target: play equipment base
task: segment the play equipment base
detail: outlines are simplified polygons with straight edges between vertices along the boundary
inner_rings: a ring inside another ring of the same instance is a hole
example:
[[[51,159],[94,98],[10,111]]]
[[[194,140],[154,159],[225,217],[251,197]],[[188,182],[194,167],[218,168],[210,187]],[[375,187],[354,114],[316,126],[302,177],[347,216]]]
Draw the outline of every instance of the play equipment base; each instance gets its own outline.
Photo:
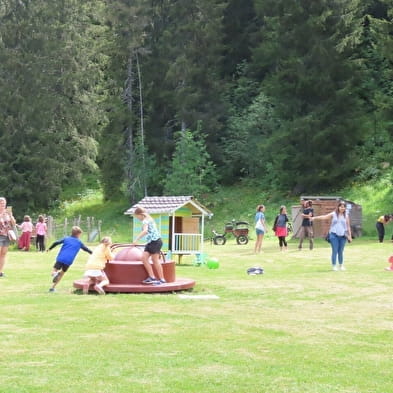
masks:
[[[146,271],[141,260],[141,251],[131,247],[124,249],[117,253],[114,260],[107,263],[105,269],[105,273],[107,274],[110,284],[104,287],[105,291],[109,293],[155,293],[170,292],[188,290],[195,286],[195,281],[187,278],[176,278],[175,269],[175,261],[169,261],[161,260],[161,265],[163,269],[164,278],[168,282],[160,285],[142,284],[142,281],[147,278]],[[74,281],[73,286],[77,289],[82,289],[85,281],[83,278]],[[158,276],[153,267],[156,278]],[[94,285],[90,285],[92,291]]]

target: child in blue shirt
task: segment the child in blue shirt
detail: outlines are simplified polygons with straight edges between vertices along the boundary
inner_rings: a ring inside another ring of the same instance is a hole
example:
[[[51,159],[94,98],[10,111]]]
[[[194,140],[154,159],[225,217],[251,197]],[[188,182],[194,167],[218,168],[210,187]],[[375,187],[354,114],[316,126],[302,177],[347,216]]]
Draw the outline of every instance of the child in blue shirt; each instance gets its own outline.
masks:
[[[53,279],[52,280],[53,284],[49,291],[50,292],[55,292],[55,287],[60,281],[68,269],[72,264],[74,260],[80,249],[92,254],[91,250],[83,244],[80,238],[82,231],[79,227],[75,226],[72,229],[71,236],[65,237],[61,239],[56,241],[48,248],[47,252],[55,247],[60,244],[63,244],[56,258],[56,261],[53,267],[52,275]]]

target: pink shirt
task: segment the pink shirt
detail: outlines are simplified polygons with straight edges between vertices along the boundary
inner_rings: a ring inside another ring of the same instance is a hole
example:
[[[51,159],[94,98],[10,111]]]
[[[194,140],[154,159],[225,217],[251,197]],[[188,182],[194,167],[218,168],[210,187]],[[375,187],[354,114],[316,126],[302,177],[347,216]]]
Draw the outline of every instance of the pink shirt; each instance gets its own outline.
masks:
[[[32,232],[33,228],[33,224],[29,221],[24,221],[20,226],[20,227],[23,233],[24,232]]]
[[[46,223],[38,222],[37,221],[36,228],[36,233],[39,235],[43,235],[45,236],[47,231],[47,227]]]

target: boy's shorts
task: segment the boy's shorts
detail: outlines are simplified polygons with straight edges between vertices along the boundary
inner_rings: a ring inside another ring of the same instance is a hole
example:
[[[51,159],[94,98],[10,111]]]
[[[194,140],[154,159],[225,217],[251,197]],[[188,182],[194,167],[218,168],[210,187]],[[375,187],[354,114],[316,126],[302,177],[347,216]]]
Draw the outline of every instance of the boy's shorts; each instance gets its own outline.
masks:
[[[149,242],[147,245],[146,244],[144,251],[145,251],[151,254],[159,254],[162,246],[163,244],[161,239],[160,239]]]
[[[58,262],[58,261],[54,264],[53,268],[57,270],[63,270],[61,271],[65,272],[69,269],[70,265],[65,264],[61,262]]]

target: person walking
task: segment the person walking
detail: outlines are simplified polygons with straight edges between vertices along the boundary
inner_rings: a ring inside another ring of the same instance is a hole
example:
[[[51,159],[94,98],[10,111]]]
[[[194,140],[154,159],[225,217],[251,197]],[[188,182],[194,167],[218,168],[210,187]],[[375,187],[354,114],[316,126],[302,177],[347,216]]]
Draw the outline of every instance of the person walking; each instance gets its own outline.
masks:
[[[305,238],[306,237],[308,237],[309,241],[309,247],[311,251],[313,248],[314,242],[313,240],[314,236],[312,223],[311,218],[312,218],[314,214],[314,210],[312,207],[312,202],[313,201],[309,200],[304,203],[304,205],[302,213],[302,223],[300,233],[299,235],[300,239],[299,243],[298,248],[300,251],[302,249],[302,245]]]
[[[47,225],[43,216],[39,214],[38,220],[35,227],[36,229],[36,247],[37,251],[45,252],[45,239],[47,232]]]
[[[343,253],[346,242],[351,242],[352,238],[350,222],[350,218],[346,211],[346,202],[340,201],[334,211],[325,215],[317,216],[311,218],[312,221],[317,220],[330,220],[330,227],[328,235],[332,250],[331,258],[332,270],[336,271],[338,270],[336,262],[338,257],[339,267],[340,270],[345,270]]]
[[[279,213],[276,218],[274,224],[273,229],[275,233],[279,240],[279,246],[281,251],[286,250],[287,250],[287,243],[286,238],[288,234],[287,224],[288,220],[287,211],[285,206],[281,206],[280,209]]]
[[[23,223],[16,226],[22,231],[22,235],[19,237],[18,244],[18,248],[22,250],[23,251],[29,251],[30,247],[32,231],[33,231],[33,224],[32,224],[30,216],[26,215],[24,217]]]
[[[11,211],[7,207],[7,203],[6,198],[0,196],[0,277],[4,277],[5,275],[3,270],[5,265],[7,252],[9,247],[10,242],[9,235],[8,236],[9,231],[13,229],[16,224],[16,222],[13,216]]]

